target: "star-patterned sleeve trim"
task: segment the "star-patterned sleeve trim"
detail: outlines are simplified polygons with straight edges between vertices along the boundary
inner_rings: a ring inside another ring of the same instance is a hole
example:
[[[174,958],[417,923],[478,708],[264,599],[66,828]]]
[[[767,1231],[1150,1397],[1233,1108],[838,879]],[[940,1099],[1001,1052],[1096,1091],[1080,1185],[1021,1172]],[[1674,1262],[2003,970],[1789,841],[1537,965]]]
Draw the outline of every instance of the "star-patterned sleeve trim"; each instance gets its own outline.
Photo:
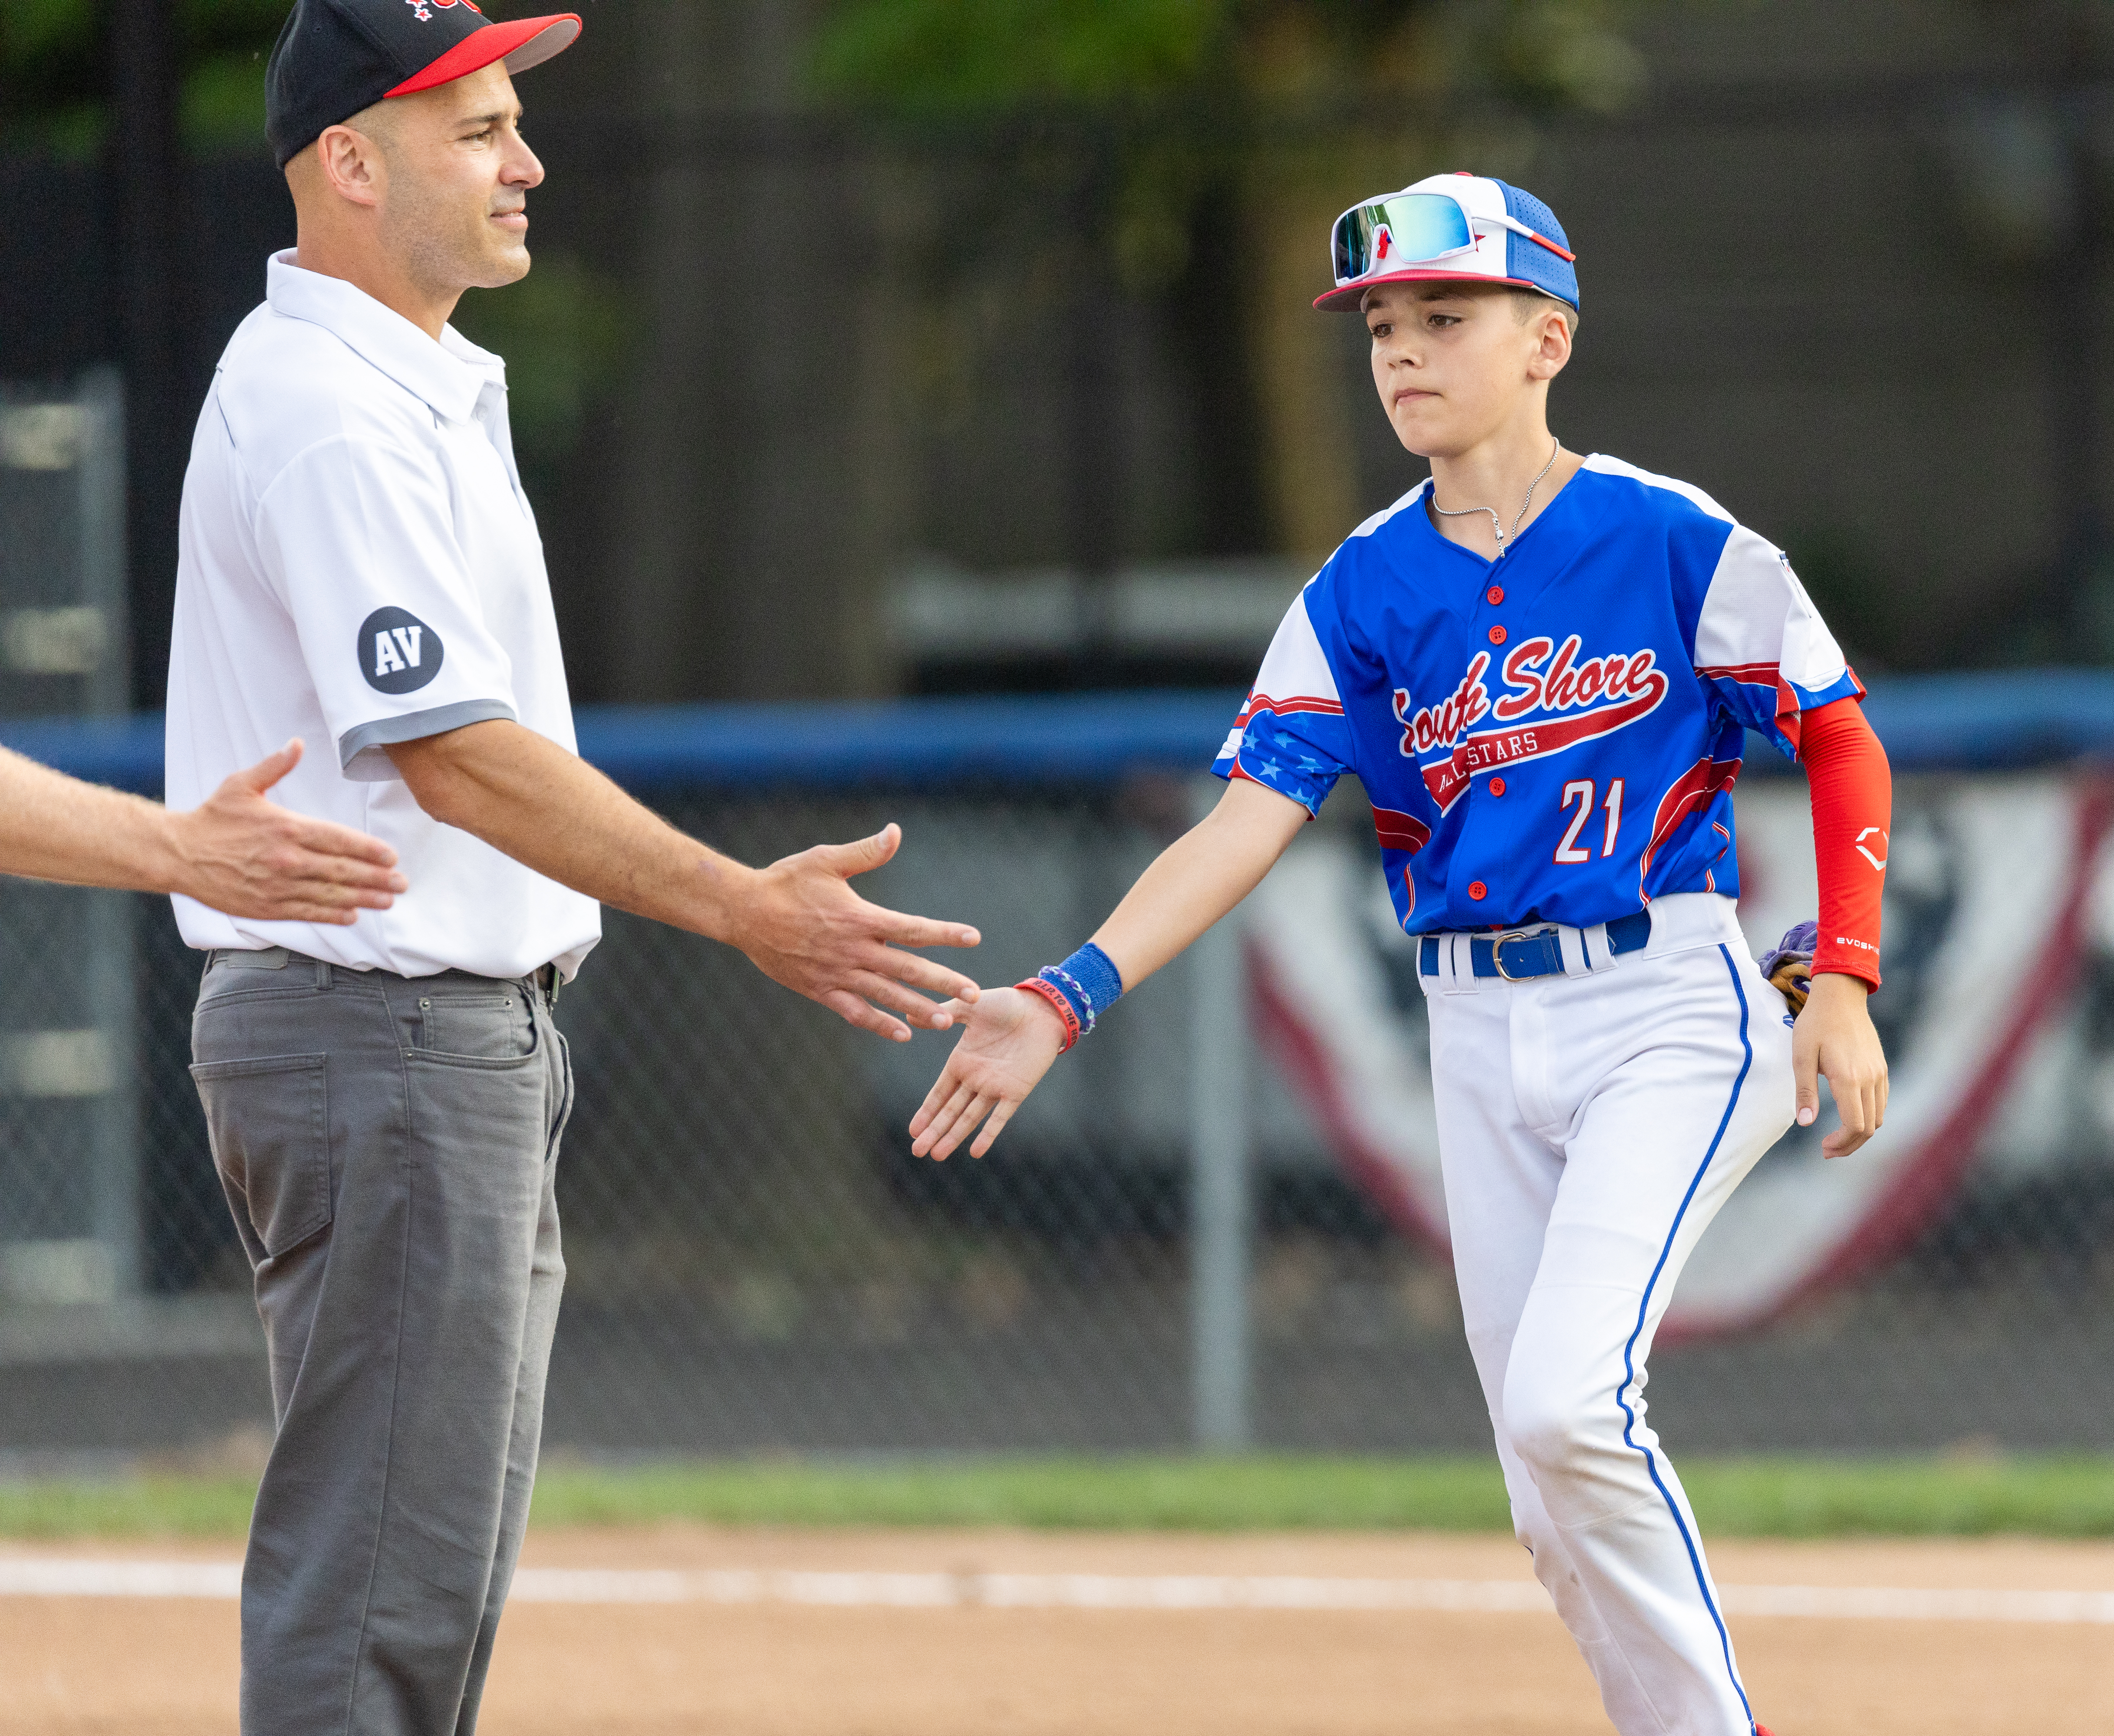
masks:
[[[1274,713],[1261,713],[1251,719],[1226,775],[1255,782],[1301,803],[1312,816],[1316,814],[1345,768],[1316,750],[1313,745],[1279,724]]]

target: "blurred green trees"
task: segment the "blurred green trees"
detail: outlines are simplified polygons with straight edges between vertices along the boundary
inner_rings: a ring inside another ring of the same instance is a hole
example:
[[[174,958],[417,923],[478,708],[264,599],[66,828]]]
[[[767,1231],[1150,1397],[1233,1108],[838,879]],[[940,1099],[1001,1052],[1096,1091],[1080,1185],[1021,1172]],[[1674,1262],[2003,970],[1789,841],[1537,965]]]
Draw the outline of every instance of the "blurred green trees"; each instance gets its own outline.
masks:
[[[92,153],[101,142],[107,111],[107,7],[96,0],[0,0],[0,145],[40,147],[73,156]],[[183,81],[181,116],[187,140],[197,148],[263,143],[263,80],[265,61],[289,9],[289,0],[176,0]]]
[[[827,0],[811,45],[816,106],[857,111],[915,135],[970,126],[1043,134],[1050,144],[1033,214],[1047,241],[1042,279],[1061,298],[1085,267],[1115,295],[1166,298],[1236,274],[1215,308],[1251,413],[1255,487],[1269,544],[1302,556],[1325,552],[1358,515],[1348,322],[1316,318],[1307,304],[1326,285],[1325,226],[1351,199],[1448,167],[1522,176],[1531,171],[1535,116],[1561,108],[1617,109],[1640,89],[1643,64],[1622,28],[1650,0]],[[91,154],[107,124],[107,7],[98,0],[0,0],[0,146]],[[194,150],[262,148],[263,68],[291,0],[172,0],[178,21],[185,140]],[[579,380],[606,372],[609,354],[593,345],[541,413],[524,401],[521,432],[555,446],[578,430]],[[534,331],[514,331],[497,301],[469,315],[524,357],[539,348]],[[974,222],[936,224],[954,266],[972,267]],[[578,299],[588,280],[551,271],[541,290]],[[785,0],[696,0],[699,5],[766,7]]]
[[[1327,287],[1327,226],[1352,201],[1450,167],[1517,176],[1532,162],[1535,116],[1563,108],[1612,112],[1640,93],[1644,65],[1621,27],[1647,0],[838,0],[820,30],[812,61],[819,89],[906,122],[1039,125],[1100,153],[1108,183],[1091,234],[1078,208],[1050,207],[1053,249],[1086,249],[1130,295],[1169,294],[1201,257],[1234,272],[1218,304],[1247,379],[1267,540],[1283,552],[1318,559],[1360,516],[1346,331],[1308,311],[1313,296]]]
[[[1300,102],[1352,123],[1375,95],[1436,99],[1478,91],[1535,103],[1611,108],[1627,100],[1641,84],[1640,59],[1619,31],[1622,0],[840,0],[819,39],[816,66],[825,84],[913,111],[971,110],[1049,103],[1102,103],[1174,97],[1252,105]]]

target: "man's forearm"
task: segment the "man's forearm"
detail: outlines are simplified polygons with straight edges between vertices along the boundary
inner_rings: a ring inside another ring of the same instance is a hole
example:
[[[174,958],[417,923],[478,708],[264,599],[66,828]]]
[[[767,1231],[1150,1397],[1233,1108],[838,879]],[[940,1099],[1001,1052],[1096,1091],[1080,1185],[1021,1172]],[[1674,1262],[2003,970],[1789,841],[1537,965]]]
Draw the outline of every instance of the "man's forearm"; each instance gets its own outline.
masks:
[[[182,871],[168,811],[159,805],[121,792],[84,783],[0,749],[0,873],[89,886],[151,891],[176,890]]]
[[[421,806],[431,816],[473,834],[551,879],[617,908],[725,941],[735,939],[742,902],[755,873],[680,832],[577,756],[519,724],[496,720],[391,747],[387,752]]]
[[[953,1014],[917,991],[973,1001],[979,991],[971,980],[904,948],[977,943],[974,929],[889,911],[862,900],[847,882],[891,859],[901,838],[897,827],[851,844],[814,846],[757,870],[731,861],[675,829],[574,755],[515,722],[492,720],[387,749],[422,809],[433,819],[467,831],[540,874],[606,904],[737,946],[766,975],[872,1032],[908,1041],[910,1028],[893,1012],[930,1028],[945,1028]]]

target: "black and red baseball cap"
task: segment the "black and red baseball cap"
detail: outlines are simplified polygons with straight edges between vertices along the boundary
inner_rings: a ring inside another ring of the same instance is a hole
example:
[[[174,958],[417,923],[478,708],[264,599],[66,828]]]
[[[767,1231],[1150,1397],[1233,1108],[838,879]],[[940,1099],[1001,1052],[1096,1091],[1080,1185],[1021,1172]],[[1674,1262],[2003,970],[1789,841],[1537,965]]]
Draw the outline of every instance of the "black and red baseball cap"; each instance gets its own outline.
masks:
[[[267,71],[267,133],[281,167],[326,130],[382,100],[431,89],[503,61],[509,73],[517,73],[561,53],[575,40],[583,28],[579,16],[568,12],[500,22],[485,17],[474,0],[296,0],[272,52]]]

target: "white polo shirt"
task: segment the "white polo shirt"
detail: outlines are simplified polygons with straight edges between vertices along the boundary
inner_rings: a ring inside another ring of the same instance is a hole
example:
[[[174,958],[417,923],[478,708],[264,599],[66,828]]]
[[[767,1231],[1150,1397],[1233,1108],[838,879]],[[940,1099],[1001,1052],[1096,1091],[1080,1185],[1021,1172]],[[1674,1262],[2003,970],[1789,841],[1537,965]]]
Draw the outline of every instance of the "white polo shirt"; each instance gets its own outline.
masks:
[[[571,712],[540,540],[510,451],[503,363],[447,329],[439,342],[346,281],[299,268],[288,252],[268,262],[267,302],[246,318],[224,352],[196,429],[183,493],[166,740],[167,799],[174,809],[198,806],[224,780],[298,734],[308,746],[302,764],[272,794],[282,806],[368,832],[395,847],[411,886],[387,911],[364,911],[350,928],[231,918],[180,896],[174,900],[182,936],[196,948],[286,947],[347,966],[419,976],[451,968],[510,978],[555,960],[569,979],[600,936],[599,905],[423,812],[384,748],[489,719],[510,719],[576,752]]]

